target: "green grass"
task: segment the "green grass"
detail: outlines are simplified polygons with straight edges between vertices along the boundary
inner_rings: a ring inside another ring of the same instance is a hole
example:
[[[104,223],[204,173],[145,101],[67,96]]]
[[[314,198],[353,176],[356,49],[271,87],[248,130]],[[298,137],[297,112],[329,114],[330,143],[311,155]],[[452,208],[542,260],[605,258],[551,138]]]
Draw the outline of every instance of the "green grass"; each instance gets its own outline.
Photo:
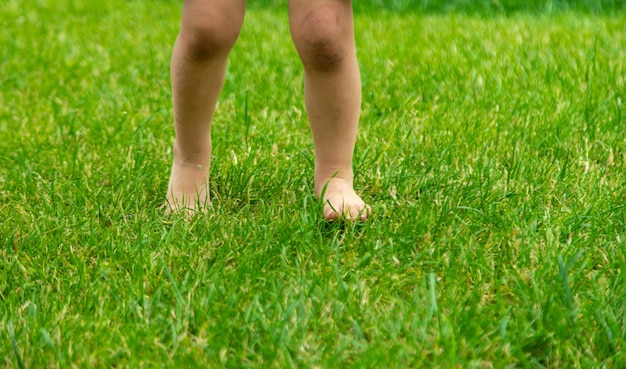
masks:
[[[483,15],[359,13],[356,20],[364,99],[356,160],[357,186],[374,208],[375,218],[362,225],[325,224],[312,193],[312,145],[302,102],[302,70],[289,38],[286,12],[256,9],[248,13],[242,36],[234,51],[213,131],[212,210],[208,216],[164,222],[159,208],[167,186],[173,137],[168,67],[181,9],[177,2],[111,0],[94,2],[6,0],[0,8],[0,225],[0,365],[6,367],[309,367],[618,368],[626,366],[626,251],[626,109],[626,39],[624,14],[517,13],[508,17]]]
[[[353,2],[354,9],[358,12],[376,13],[382,10],[405,13],[449,13],[456,12],[489,15],[497,14],[501,15],[521,12],[528,13],[549,13],[567,11],[575,11],[589,13],[616,13],[626,11],[626,1],[622,0],[359,0]],[[252,7],[280,9],[286,9],[288,1],[280,0],[254,0],[249,2]]]

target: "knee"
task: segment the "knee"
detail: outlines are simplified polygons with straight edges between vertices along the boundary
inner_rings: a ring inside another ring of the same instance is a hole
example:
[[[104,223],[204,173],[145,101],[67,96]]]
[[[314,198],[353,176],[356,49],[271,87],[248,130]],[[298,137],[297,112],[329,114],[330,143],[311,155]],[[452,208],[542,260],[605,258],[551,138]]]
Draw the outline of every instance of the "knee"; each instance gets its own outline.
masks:
[[[191,58],[198,61],[209,60],[227,54],[232,48],[239,35],[241,26],[226,19],[216,18],[190,24],[185,24],[181,29],[179,39],[183,44],[187,54]]]
[[[296,48],[305,67],[323,71],[329,71],[339,68],[342,64],[348,52],[348,45],[345,45],[347,27],[341,17],[341,13],[332,8],[321,8],[310,11],[305,17],[292,27],[292,35]]]

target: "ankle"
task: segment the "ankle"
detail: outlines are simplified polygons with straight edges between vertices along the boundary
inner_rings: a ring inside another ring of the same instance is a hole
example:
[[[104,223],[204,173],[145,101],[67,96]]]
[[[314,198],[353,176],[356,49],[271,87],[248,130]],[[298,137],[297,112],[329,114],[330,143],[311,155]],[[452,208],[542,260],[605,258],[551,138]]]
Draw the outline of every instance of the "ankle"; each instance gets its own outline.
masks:
[[[351,190],[353,190],[353,183],[354,175],[351,169],[350,170],[321,173],[316,171],[315,176],[315,193],[319,196],[321,196],[323,192],[341,192]]]
[[[211,153],[211,146],[210,142],[204,145],[198,145],[195,149],[191,150],[186,149],[178,140],[175,140],[173,147],[174,161],[183,164],[190,164],[206,166],[210,165]]]

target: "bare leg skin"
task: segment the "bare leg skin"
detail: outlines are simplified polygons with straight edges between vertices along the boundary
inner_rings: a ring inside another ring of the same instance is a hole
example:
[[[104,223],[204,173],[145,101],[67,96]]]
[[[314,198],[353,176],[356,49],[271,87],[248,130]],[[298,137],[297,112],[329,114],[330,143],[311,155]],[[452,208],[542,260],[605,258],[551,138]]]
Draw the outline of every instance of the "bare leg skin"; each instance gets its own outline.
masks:
[[[289,0],[289,15],[292,37],[305,69],[305,102],[315,145],[315,191],[324,203],[324,217],[328,220],[344,219],[351,220],[365,220],[372,210],[353,189],[353,178],[352,161],[357,132],[361,101],[361,84],[354,40],[354,30],[351,0]]]
[[[197,210],[209,204],[209,175],[211,156],[211,124],[218,97],[224,82],[228,55],[238,36],[243,22],[245,7],[245,0],[184,0],[183,11],[180,32],[175,44],[171,64],[171,75],[174,110],[174,121],[176,137],[174,144],[174,159],[166,197],[166,214],[182,211],[187,214],[192,214]]]

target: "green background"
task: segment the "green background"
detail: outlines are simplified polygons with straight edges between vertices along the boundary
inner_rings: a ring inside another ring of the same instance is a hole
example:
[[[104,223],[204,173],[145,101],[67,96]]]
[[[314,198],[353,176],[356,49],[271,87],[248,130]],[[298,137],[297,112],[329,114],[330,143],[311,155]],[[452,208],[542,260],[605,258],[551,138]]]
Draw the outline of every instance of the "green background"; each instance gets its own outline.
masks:
[[[375,11],[383,9],[396,11],[421,12],[463,12],[487,14],[498,14],[522,11],[531,12],[548,12],[570,10],[589,12],[608,12],[623,11],[626,3],[622,0],[530,0],[526,1],[512,0],[353,0],[354,8],[360,11]],[[284,7],[287,1],[283,0],[252,0],[248,2],[252,6],[271,7]]]

